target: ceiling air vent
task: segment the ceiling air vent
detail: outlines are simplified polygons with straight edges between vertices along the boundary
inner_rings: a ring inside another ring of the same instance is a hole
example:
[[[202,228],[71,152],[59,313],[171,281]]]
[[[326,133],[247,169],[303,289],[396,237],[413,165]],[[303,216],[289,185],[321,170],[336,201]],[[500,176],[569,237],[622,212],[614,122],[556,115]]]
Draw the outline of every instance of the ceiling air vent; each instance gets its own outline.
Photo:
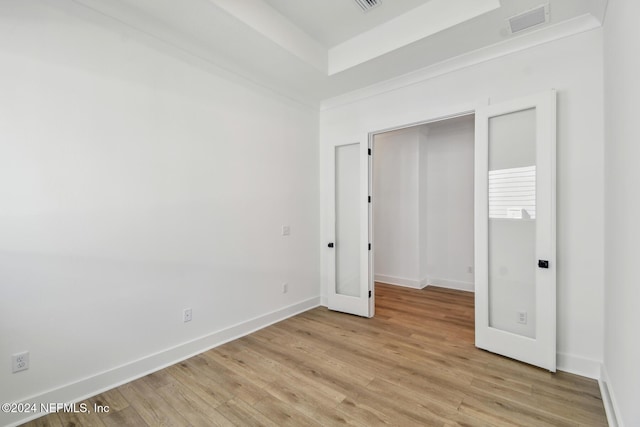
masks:
[[[366,12],[380,5],[381,4],[381,0],[354,0],[357,5],[364,11]]]
[[[512,34],[516,33],[541,24],[549,22],[549,5],[547,4],[535,8],[514,16],[508,19],[509,24],[509,28]]]

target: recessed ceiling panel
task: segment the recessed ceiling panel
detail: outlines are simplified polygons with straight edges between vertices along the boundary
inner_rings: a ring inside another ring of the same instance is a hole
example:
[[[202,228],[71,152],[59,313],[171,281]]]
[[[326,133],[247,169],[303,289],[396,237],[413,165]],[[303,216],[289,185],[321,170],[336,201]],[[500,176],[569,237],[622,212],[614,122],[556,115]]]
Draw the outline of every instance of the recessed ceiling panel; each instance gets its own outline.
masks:
[[[348,40],[330,49],[328,57],[328,67],[330,75],[340,72],[420,40],[489,12],[500,8],[500,0],[458,0],[454,2],[450,0],[432,0],[427,3]]]
[[[354,0],[323,0],[319,1],[297,0],[263,0],[327,48],[332,47],[390,20],[430,1],[428,0],[382,0],[380,5],[364,13]]]

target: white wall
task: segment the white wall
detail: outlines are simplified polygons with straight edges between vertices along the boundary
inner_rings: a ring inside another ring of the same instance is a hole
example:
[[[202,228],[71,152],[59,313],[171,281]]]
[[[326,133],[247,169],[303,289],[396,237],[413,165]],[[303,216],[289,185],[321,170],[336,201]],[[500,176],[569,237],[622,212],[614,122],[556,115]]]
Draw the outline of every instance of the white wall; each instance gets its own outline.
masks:
[[[374,223],[374,264],[376,280],[388,283],[420,288],[419,235],[418,231],[419,223],[419,197],[418,193],[419,175],[418,141],[419,129],[415,127],[403,130],[380,134],[374,137],[373,174],[373,190],[372,203]]]
[[[344,103],[332,102],[321,114],[322,173],[326,173],[328,147],[331,143],[365,141],[369,132],[472,109],[480,102],[506,100],[554,88],[558,90],[557,194],[558,306],[558,358],[559,368],[597,377],[603,353],[604,205],[603,119],[602,114],[603,91],[602,30],[596,29],[459,69],[396,89],[357,99],[340,98]],[[326,286],[327,252],[323,250],[323,290]],[[322,223],[323,236],[327,236],[326,215]]]
[[[178,60],[171,48],[72,3],[10,0],[0,4],[0,307],[0,402],[17,401],[46,392],[47,402],[67,401],[96,391],[199,351],[219,341],[319,303],[318,112],[194,65],[197,59]],[[30,350],[31,369],[11,375],[9,355]],[[182,323],[182,309],[193,308],[193,322]],[[281,225],[291,226],[291,236],[281,237]],[[282,294],[282,282],[289,282],[289,293]],[[3,414],[0,424],[16,420]]]
[[[427,224],[422,231],[426,233],[426,245],[421,256],[426,267],[423,271],[422,278],[428,284],[466,290],[474,290],[474,275],[467,270],[470,266],[473,272],[474,259],[474,116],[462,117],[422,126],[427,137],[420,145],[421,159],[427,162],[420,165],[425,174],[420,184],[426,187],[426,195],[425,211],[421,218]]]
[[[640,195],[637,183],[640,182],[640,170],[638,163],[640,156],[640,130],[637,119],[637,105],[640,98],[640,58],[637,53],[640,40],[640,30],[637,19],[640,14],[640,2],[629,0],[610,0],[604,29],[605,83],[605,187],[606,193],[605,230],[606,234],[605,251],[605,345],[603,378],[607,383],[621,426],[640,426],[640,363],[640,344],[638,328],[640,324],[640,290],[637,267],[640,256],[640,222],[637,215],[640,210]]]

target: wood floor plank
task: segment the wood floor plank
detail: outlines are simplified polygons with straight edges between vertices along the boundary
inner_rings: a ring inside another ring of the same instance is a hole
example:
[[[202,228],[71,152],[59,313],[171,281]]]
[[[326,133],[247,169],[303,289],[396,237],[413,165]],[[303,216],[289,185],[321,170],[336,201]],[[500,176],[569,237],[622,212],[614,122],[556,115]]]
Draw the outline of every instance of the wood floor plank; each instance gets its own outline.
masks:
[[[143,379],[126,384],[119,389],[123,395],[146,423],[151,426],[184,426],[188,425],[187,420],[180,414],[171,409],[166,401],[160,396],[145,382],[143,377]]]
[[[213,426],[233,426],[231,422],[216,410],[215,403],[206,401],[197,393],[186,387],[181,382],[175,382],[156,389],[157,393],[164,399],[173,410],[180,414],[188,421],[190,425],[206,427]]]
[[[489,423],[536,427],[578,427],[580,423],[576,422],[568,421],[561,416],[537,409],[531,408],[525,405],[484,393],[474,393],[468,392],[459,409],[459,412],[481,419]]]
[[[57,413],[51,413],[51,414],[41,417],[23,424],[22,427],[63,427],[62,421],[60,419]]]
[[[311,355],[302,354],[294,355],[281,347],[258,340],[252,342],[254,348],[265,358],[275,358],[290,367],[291,371],[304,376],[313,381],[315,386],[331,390],[336,397],[341,399],[355,389],[367,385],[376,375],[372,373],[368,373],[360,367],[347,364],[325,354]],[[293,381],[298,383],[297,376]]]
[[[142,418],[134,408],[127,406],[127,407],[117,411],[108,414],[102,418],[102,420],[106,427],[134,426],[138,426],[143,427],[150,426]]]
[[[227,400],[234,398],[239,398],[251,404],[263,399],[266,395],[262,388],[268,382],[262,381],[258,384],[254,383],[255,377],[253,374],[249,376],[245,375],[248,371],[241,371],[237,370],[232,366],[227,367],[223,363],[219,363],[206,352],[187,361],[187,363],[199,364],[195,369],[198,373],[209,385],[209,387],[213,387],[223,396],[227,396]],[[265,372],[265,376],[270,375]]]
[[[456,414],[464,396],[460,395],[460,398],[452,401],[445,401],[438,399],[436,395],[429,393],[416,393],[415,390],[404,387],[402,383],[394,383],[380,379],[376,379],[367,386],[367,389],[382,396],[393,396],[409,408],[409,411],[413,411],[421,413],[439,424],[443,424],[449,418]]]
[[[107,416],[116,412],[120,411],[129,407],[129,403],[122,395],[118,389],[112,389],[93,397],[89,401],[92,407],[95,405],[103,407],[108,407],[108,412],[100,415]],[[164,370],[159,372],[165,372]]]
[[[363,386],[367,384],[374,378],[375,374],[360,367],[346,364],[332,357],[327,357],[326,351],[332,352],[330,347],[324,348],[314,347],[312,343],[312,339],[302,337],[298,337],[289,342],[277,343],[271,340],[264,342],[254,342],[252,350],[265,359],[270,359],[274,356],[282,361],[287,360],[291,362],[286,366],[294,365],[301,373],[311,378],[317,377],[317,371],[328,374],[343,375],[346,370],[348,373],[349,389],[354,385]]]
[[[365,409],[370,413],[375,415],[384,420],[384,424],[403,426],[440,426],[444,425],[444,421],[439,417],[420,405],[416,405],[415,402],[405,400],[400,396],[396,396],[391,390],[381,393],[379,388],[373,389],[368,388],[360,389],[357,395],[346,401],[351,402],[354,407]],[[391,398],[394,404],[389,404]]]
[[[109,405],[111,412],[104,414],[73,414],[55,413],[26,424],[30,426],[155,426],[159,425],[336,426],[468,426],[606,426],[606,419],[597,381],[561,372],[555,374],[474,347],[474,298],[472,293],[432,287],[419,290],[376,283],[376,316],[371,319],[333,312],[323,307],[316,308],[89,399],[89,404]]]
[[[275,420],[270,419],[252,406],[240,399],[233,399],[216,408],[220,413],[232,422],[232,425],[239,426],[279,427]]]
[[[360,425],[349,417],[339,414],[336,409],[339,404],[345,399],[343,398],[337,402],[329,396],[322,392],[320,392],[316,389],[307,387],[303,389],[296,386],[295,383],[283,379],[272,384],[267,387],[267,391],[273,396],[290,406],[295,408],[304,415],[309,418],[318,422],[322,425]]]
[[[209,402],[215,405],[219,405],[229,400],[234,398],[234,394],[220,386],[217,382],[213,381],[209,376],[202,373],[190,364],[191,360],[188,360],[166,368],[171,374],[178,381]]]
[[[321,427],[324,425],[305,415],[299,411],[297,407],[286,403],[276,398],[275,396],[269,395],[255,405],[253,407],[260,412],[271,421],[276,423],[279,426],[290,426],[301,427],[305,426],[316,427]]]
[[[58,415],[63,426],[75,426],[98,427],[104,427],[105,425],[100,417],[94,413],[76,412],[59,412]],[[92,409],[88,401],[82,401],[83,404],[87,405],[87,408],[92,411]]]
[[[339,413],[351,418],[359,420],[366,426],[370,426],[393,425],[394,414],[375,407],[375,404],[366,401],[366,398],[362,400],[359,400],[355,398],[347,398],[336,408]]]

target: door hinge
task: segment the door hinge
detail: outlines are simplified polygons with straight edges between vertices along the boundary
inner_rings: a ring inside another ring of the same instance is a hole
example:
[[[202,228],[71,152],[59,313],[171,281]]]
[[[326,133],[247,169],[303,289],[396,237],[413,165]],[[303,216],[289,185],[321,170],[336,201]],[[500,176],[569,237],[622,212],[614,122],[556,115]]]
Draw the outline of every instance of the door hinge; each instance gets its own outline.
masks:
[[[372,296],[372,292],[370,289],[368,292],[368,297],[371,298]]]
[[[371,203],[371,196],[368,196],[368,203]]]
[[[372,151],[370,147],[368,150],[368,155],[371,155],[372,153]]]
[[[371,250],[371,243],[369,243],[368,246],[368,250]]]

